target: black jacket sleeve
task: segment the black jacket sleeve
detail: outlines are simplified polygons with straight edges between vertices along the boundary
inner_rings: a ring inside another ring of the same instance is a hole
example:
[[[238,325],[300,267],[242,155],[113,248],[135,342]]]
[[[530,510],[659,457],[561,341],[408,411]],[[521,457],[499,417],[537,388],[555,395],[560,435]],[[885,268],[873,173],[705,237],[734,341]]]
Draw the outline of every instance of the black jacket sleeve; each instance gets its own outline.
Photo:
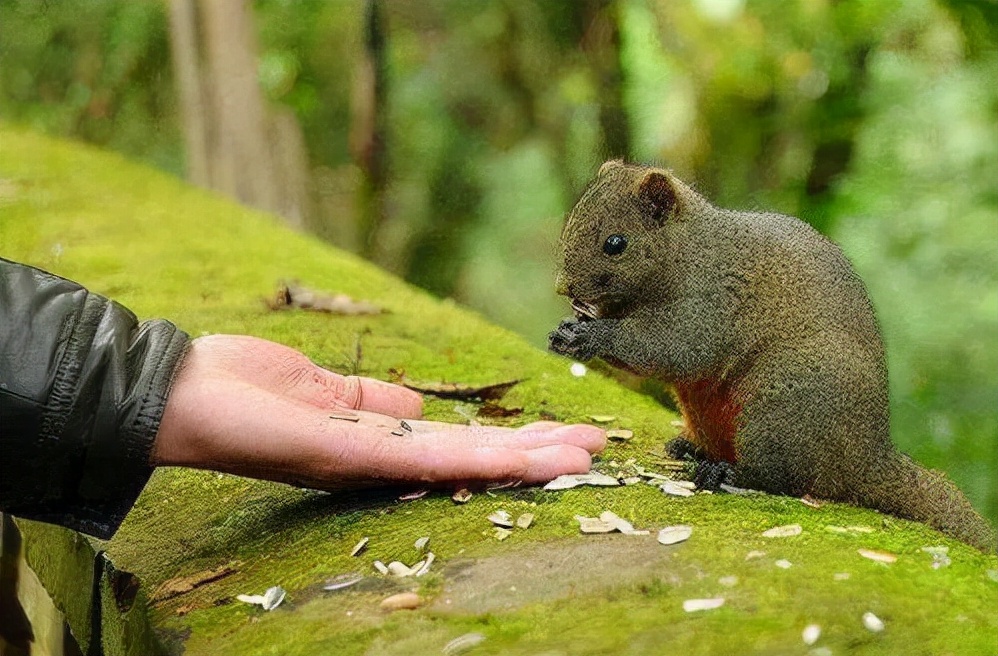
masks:
[[[56,523],[105,539],[114,534],[151,474],[149,456],[165,406],[172,378],[189,344],[189,337],[167,321],[155,320],[139,324],[131,311],[68,280],[0,258],[0,510],[23,517]]]

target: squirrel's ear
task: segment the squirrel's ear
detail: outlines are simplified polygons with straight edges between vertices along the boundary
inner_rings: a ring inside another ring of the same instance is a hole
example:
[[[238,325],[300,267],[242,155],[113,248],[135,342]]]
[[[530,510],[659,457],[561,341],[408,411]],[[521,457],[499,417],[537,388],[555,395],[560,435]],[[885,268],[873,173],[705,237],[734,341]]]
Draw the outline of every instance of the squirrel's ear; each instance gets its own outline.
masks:
[[[648,205],[650,218],[656,226],[662,226],[677,206],[677,199],[675,191],[667,176],[663,172],[651,170],[645,174],[638,185],[639,198]]]
[[[609,160],[603,163],[598,170],[597,177],[602,177],[608,172],[613,169],[623,167],[625,162],[621,159],[616,159],[614,160]]]

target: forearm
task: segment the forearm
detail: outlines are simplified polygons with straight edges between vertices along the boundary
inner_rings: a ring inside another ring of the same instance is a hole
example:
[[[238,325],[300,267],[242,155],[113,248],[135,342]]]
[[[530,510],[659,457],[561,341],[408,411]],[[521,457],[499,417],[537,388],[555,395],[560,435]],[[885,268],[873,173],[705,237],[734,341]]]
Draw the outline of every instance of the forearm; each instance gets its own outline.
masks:
[[[130,311],[69,281],[32,268],[0,259],[0,426],[0,508],[17,515],[57,523],[105,538],[115,531],[150,476],[149,454],[163,413],[170,382],[189,341],[186,335],[164,320],[139,324]]]

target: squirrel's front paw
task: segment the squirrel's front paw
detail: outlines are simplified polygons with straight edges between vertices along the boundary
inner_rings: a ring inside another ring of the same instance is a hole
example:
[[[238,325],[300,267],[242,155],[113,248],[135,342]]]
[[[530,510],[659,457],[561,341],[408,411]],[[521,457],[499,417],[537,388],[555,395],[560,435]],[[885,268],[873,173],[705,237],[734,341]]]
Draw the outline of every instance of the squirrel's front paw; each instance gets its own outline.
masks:
[[[589,360],[597,356],[603,350],[601,342],[602,334],[599,321],[595,320],[580,321],[575,319],[567,319],[562,321],[557,329],[549,334],[549,349],[554,352],[579,361]]]

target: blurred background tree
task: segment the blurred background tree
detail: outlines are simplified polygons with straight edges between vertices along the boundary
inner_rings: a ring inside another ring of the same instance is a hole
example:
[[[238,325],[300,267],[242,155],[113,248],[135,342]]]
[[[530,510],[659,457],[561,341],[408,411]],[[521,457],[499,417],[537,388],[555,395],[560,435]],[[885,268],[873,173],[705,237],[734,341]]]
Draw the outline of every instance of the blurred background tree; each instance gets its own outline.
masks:
[[[721,205],[775,210],[800,216],[842,244],[866,281],[884,326],[890,362],[895,439],[915,458],[948,471],[992,520],[998,519],[998,105],[998,5],[989,0],[831,1],[663,0],[432,1],[399,4],[380,0],[264,0],[217,3],[194,0],[97,0],[83,4],[50,0],[1,0],[0,10],[0,118],[102,145],[286,216],[290,222],[371,260],[440,296],[453,297],[541,345],[567,306],[551,292],[561,218],[601,162],[610,156],[664,163]],[[262,200],[201,173],[227,126],[259,141],[255,165],[285,176],[276,188],[299,187],[291,204]],[[259,94],[259,118],[248,121],[247,108],[211,109],[214,95],[236,76],[214,61],[224,52],[242,56],[242,93]],[[237,38],[227,11],[244,12],[244,37]],[[191,118],[191,78],[206,109]]]

